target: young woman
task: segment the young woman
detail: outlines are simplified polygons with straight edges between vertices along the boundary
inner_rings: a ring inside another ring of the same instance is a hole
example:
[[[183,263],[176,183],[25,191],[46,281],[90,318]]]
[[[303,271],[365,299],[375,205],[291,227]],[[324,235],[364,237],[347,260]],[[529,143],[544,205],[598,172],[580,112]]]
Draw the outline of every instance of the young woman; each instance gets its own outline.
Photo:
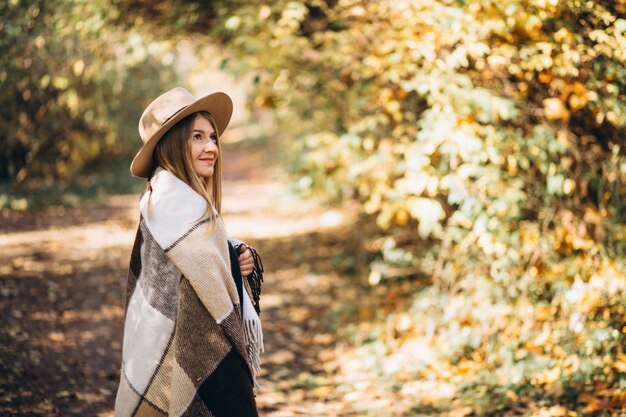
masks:
[[[140,201],[141,219],[132,253],[128,281],[121,375],[115,406],[115,416],[258,416],[254,397],[255,377],[259,370],[259,355],[264,350],[258,311],[262,265],[255,251],[240,242],[228,240],[221,218],[221,175],[222,165],[220,137],[228,125],[232,112],[232,102],[225,93],[216,93],[197,99],[183,88],[176,88],[156,98],[146,109],[140,118],[139,131],[144,144],[131,164],[131,174],[148,179],[148,186]]]

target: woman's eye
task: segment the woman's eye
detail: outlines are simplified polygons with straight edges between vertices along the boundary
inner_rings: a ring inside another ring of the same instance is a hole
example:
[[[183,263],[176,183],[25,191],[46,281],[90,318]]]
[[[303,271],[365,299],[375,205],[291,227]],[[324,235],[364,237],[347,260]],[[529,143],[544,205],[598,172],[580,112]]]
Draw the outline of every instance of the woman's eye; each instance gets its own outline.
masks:
[[[210,139],[211,139],[212,142],[217,143],[217,136],[215,135],[211,135]]]
[[[199,141],[203,139],[202,138],[201,135],[197,134],[193,136],[193,140],[195,141]]]

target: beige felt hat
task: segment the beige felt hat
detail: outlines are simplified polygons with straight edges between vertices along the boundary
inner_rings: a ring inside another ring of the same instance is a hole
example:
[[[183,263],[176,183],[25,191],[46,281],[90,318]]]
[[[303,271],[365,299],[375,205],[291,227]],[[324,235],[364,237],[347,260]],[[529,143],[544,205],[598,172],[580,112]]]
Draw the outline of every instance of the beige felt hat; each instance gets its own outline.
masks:
[[[152,158],[153,152],[158,142],[167,131],[182,119],[196,112],[203,111],[209,112],[215,121],[218,135],[222,135],[230,120],[233,108],[232,100],[227,94],[220,92],[213,93],[197,100],[187,89],[181,87],[177,87],[157,97],[150,103],[141,116],[139,123],[139,132],[143,145],[132,161],[130,168],[132,175],[143,178],[147,178],[152,168]]]

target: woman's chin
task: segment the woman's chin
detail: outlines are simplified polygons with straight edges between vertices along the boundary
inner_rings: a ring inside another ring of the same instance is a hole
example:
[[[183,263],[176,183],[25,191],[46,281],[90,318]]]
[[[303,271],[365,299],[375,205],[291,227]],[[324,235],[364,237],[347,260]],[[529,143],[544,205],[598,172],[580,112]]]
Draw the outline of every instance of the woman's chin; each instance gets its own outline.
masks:
[[[204,178],[208,178],[212,176],[214,172],[214,168],[213,166],[207,167],[209,166],[206,166],[202,167],[196,167],[195,172],[200,176]]]

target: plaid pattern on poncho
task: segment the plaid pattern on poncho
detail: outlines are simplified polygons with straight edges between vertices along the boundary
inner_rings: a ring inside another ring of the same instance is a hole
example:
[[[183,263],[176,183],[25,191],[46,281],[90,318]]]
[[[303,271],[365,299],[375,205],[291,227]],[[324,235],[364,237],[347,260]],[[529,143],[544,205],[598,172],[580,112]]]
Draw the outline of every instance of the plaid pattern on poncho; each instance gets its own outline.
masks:
[[[231,271],[231,261],[226,232],[219,216],[212,221],[203,217],[206,206],[203,199],[183,182],[167,171],[159,169],[151,181],[152,190],[143,195],[140,205],[142,216],[131,257],[129,276],[121,375],[115,406],[115,416],[258,416],[253,392],[254,376],[258,370],[258,356],[262,349],[262,330],[247,291],[238,292]]]

